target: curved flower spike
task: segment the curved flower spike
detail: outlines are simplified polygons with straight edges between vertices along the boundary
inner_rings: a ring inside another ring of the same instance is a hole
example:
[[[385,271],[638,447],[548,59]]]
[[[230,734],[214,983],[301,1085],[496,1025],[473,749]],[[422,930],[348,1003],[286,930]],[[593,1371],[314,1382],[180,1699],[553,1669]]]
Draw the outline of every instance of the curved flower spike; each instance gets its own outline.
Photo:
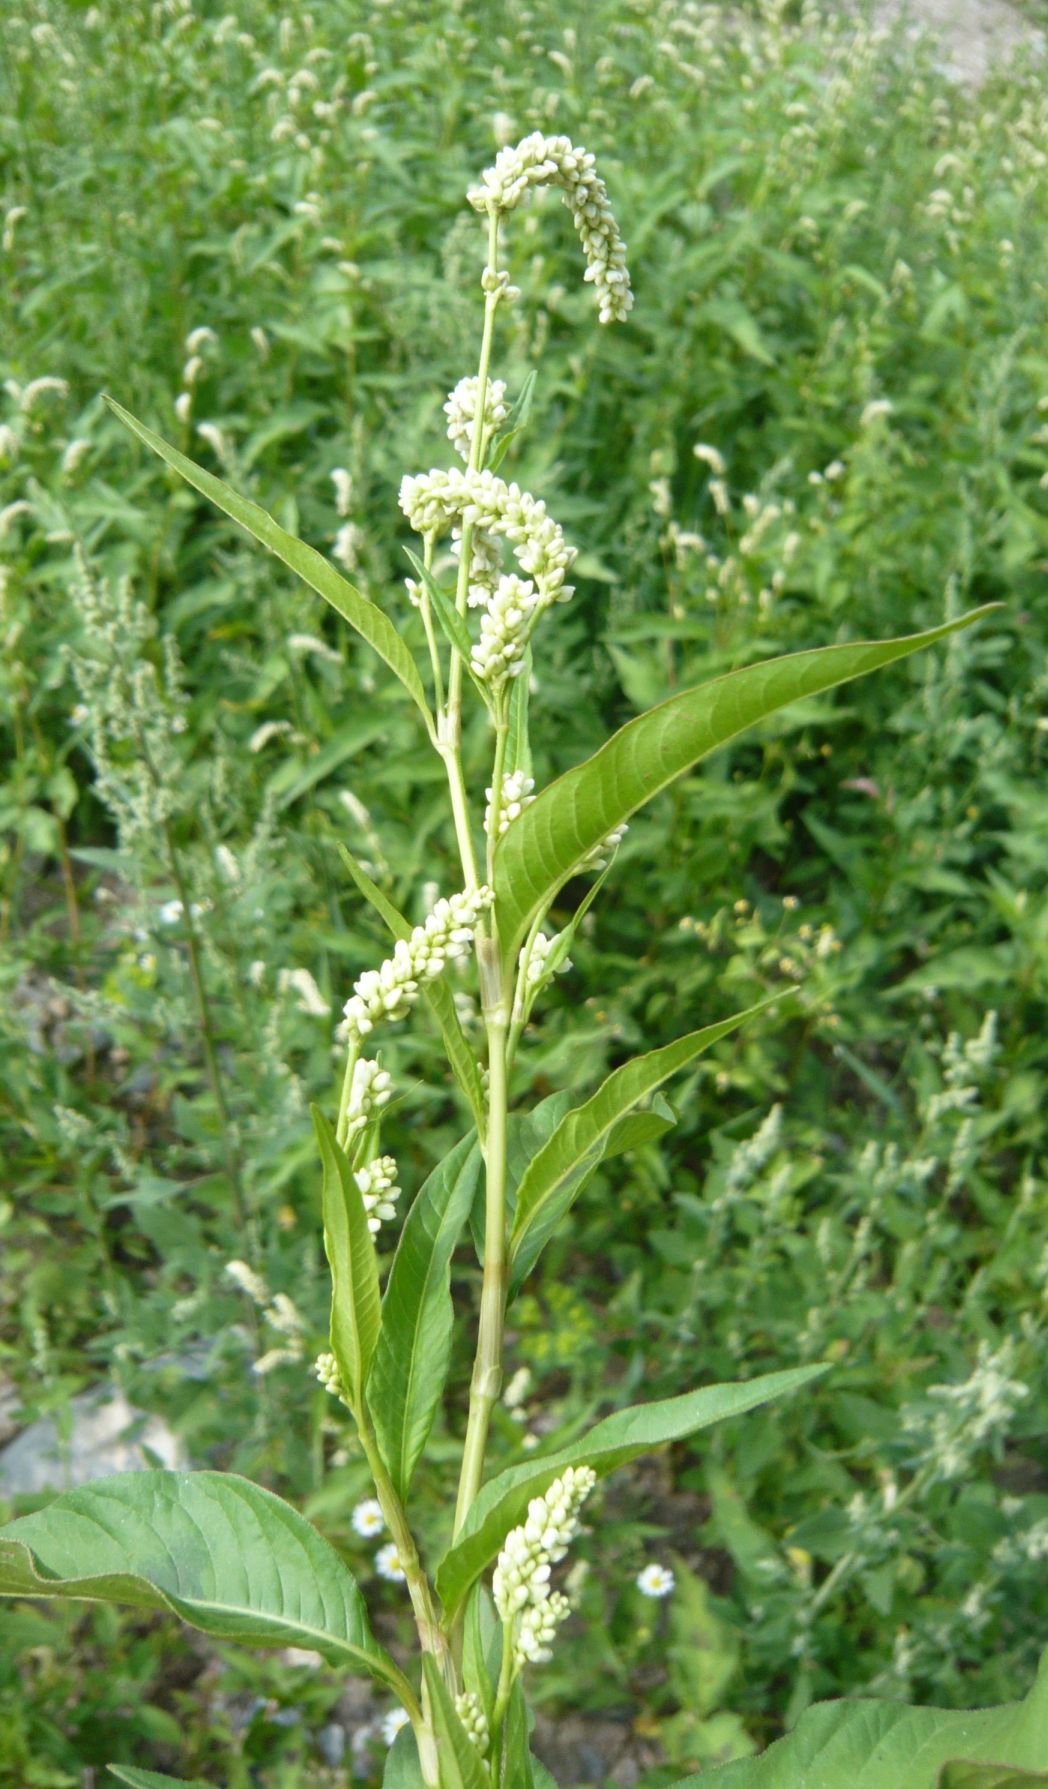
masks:
[[[584,149],[574,147],[566,136],[547,137],[536,131],[516,145],[501,149],[493,166],[485,171],[479,184],[468,190],[468,201],[477,211],[506,211],[515,206],[531,186],[560,185],[580,237],[587,261],[585,279],[596,287],[601,322],[624,321],[634,302],[625,260],[625,248],[609,205],[605,184],[595,172],[595,157]]]

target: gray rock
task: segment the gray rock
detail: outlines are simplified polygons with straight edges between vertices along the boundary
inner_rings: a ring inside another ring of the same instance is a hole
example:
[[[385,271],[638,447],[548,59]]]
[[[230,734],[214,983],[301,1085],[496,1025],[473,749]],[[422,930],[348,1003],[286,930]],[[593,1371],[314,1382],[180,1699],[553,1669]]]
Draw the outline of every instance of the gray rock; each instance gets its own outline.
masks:
[[[114,1473],[144,1469],[156,1464],[184,1471],[188,1462],[183,1444],[162,1419],[133,1408],[123,1392],[106,1386],[73,1397],[63,1419],[43,1418],[33,1423],[0,1451],[0,1493],[8,1497],[50,1491],[62,1491]]]

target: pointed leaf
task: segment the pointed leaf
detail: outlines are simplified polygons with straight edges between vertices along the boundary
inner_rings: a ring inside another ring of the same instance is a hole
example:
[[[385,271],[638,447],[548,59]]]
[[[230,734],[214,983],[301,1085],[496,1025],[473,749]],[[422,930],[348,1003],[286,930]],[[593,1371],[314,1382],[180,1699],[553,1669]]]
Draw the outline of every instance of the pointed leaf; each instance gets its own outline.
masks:
[[[442,589],[433,575],[413,551],[405,547],[405,552],[418,579],[424,584],[441,628],[450,644],[469,666],[472,650],[472,643],[467,622]]]
[[[1018,1783],[1024,1789],[1031,1771],[1048,1770],[1048,1653],[1044,1654],[1035,1687],[1024,1701],[971,1712],[909,1707],[899,1702],[859,1699],[818,1704],[804,1712],[793,1731],[760,1756],[708,1770],[680,1781],[675,1789],[963,1789],[1011,1789],[1012,1779],[997,1766],[997,1775],[957,1776],[961,1762],[995,1759],[1019,1769]]]
[[[472,1206],[481,1166],[481,1154],[472,1133],[457,1144],[428,1178],[413,1203],[404,1224],[382,1305],[382,1325],[366,1392],[384,1461],[399,1497],[404,1500],[430,1430],[443,1389],[451,1354],[454,1312],[450,1287],[450,1260]]]
[[[490,1726],[493,1721],[496,1691],[500,1671],[503,1630],[491,1596],[485,1586],[478,1583],[473,1586],[467,1602],[463,1627],[463,1656],[462,1667],[464,1688],[478,1698]]]
[[[118,1764],[110,1764],[106,1767],[112,1775],[122,1782],[131,1785],[131,1789],[209,1789],[209,1786],[197,1780],[190,1781],[173,1777],[149,1770]]]
[[[444,978],[438,977],[432,981],[422,983],[421,991],[441,1031],[448,1060],[466,1098],[479,1133],[483,1135],[486,1115],[483,1087],[475,1055],[462,1030],[451,990]],[[408,939],[413,927],[371,879],[344,845],[339,842],[338,849],[345,867],[360,892],[379,914],[395,939]]]
[[[804,652],[747,667],[676,695],[625,725],[591,758],[553,782],[508,827],[495,852],[496,913],[506,962],[513,963],[532,921],[606,835],[704,756],[795,700],[811,696],[885,666],[972,624],[999,605],[987,605],[961,618],[918,634],[885,642],[853,643]]]
[[[260,506],[236,493],[231,487],[188,458],[140,422],[113,399],[106,396],[105,403],[138,438],[190,484],[276,556],[331,605],[384,660],[419,707],[431,735],[432,722],[425,692],[415,661],[388,616],[344,579],[320,553],[283,529]]]
[[[167,1610],[213,1637],[253,1645],[277,1644],[315,1650],[331,1663],[361,1667],[399,1690],[404,1678],[370,1633],[361,1594],[337,1552],[301,1515],[279,1497],[239,1476],[208,1471],[185,1473],[160,1470],[119,1474],[64,1493],[44,1509],[0,1529],[0,1594],[85,1599]]]
[[[439,1564],[436,1582],[450,1624],[473,1582],[499,1552],[506,1534],[525,1517],[529,1500],[540,1495],[570,1466],[588,1465],[601,1477],[644,1452],[692,1434],[720,1420],[737,1416],[813,1381],[828,1369],[819,1364],[764,1375],[748,1382],[705,1387],[682,1396],[615,1412],[573,1443],[543,1457],[529,1459],[498,1474],[483,1487],[470,1508],[458,1538]]]
[[[673,1074],[755,1014],[792,997],[789,990],[729,1018],[686,1035],[675,1042],[636,1058],[612,1072],[592,1098],[568,1113],[529,1164],[517,1188],[510,1254],[513,1284],[518,1285],[529,1272],[559,1220],[571,1206],[589,1175],[595,1170],[618,1121]]]
[[[436,1740],[439,1760],[441,1789],[490,1789],[490,1778],[478,1752],[463,1727],[441,1673],[431,1653],[423,1655],[423,1670],[430,1703],[430,1716]]]
[[[332,1277],[331,1343],[345,1387],[354,1406],[361,1407],[364,1387],[380,1330],[380,1301],[377,1259],[361,1195],[347,1158],[324,1115],[314,1106],[312,1112],[323,1167],[322,1196],[325,1247]]]
[[[414,1733],[410,1727],[404,1727],[398,1733],[387,1755],[382,1781],[382,1789],[425,1789]]]

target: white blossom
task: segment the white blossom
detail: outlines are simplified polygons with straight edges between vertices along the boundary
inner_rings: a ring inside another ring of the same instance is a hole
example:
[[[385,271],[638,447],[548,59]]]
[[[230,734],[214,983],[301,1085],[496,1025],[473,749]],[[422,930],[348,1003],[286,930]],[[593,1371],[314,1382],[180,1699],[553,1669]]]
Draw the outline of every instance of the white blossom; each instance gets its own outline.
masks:
[[[381,1019],[394,1021],[404,1017],[417,996],[420,984],[441,974],[447,962],[466,954],[478,919],[494,899],[491,889],[483,886],[472,893],[462,893],[439,901],[423,925],[414,928],[409,938],[397,940],[392,956],[377,969],[364,972],[354,984],[354,993],[345,1003],[346,1035],[357,1046]]]
[[[461,378],[444,403],[444,410],[448,418],[447,431],[448,438],[464,461],[469,462],[476,411],[479,381],[476,376]],[[506,385],[501,379],[486,381],[483,426],[485,435],[489,435],[504,424],[509,412],[505,399]]]
[[[392,1097],[392,1082],[388,1071],[381,1069],[377,1061],[361,1058],[354,1065],[347,1111],[347,1141],[358,1135],[376,1116]]]
[[[349,1407],[337,1362],[333,1352],[324,1352],[317,1356],[313,1369],[315,1376],[326,1391]]]
[[[225,1265],[225,1272],[244,1293],[260,1308],[265,1308],[270,1302],[269,1290],[261,1276],[246,1263],[240,1260],[232,1260]]]
[[[40,398],[52,394],[61,401],[69,395],[69,386],[67,381],[61,378],[52,376],[44,376],[30,382],[21,392],[20,401],[20,409],[25,413],[31,413]]]
[[[723,478],[726,472],[726,464],[722,456],[716,448],[706,443],[699,442],[694,445],[692,450],[695,457],[708,466],[717,478]]]
[[[188,391],[182,391],[175,400],[174,409],[177,420],[184,426],[189,423],[192,406],[192,394]]]
[[[379,1576],[390,1582],[401,1583],[405,1581],[406,1575],[401,1564],[399,1554],[395,1543],[391,1542],[381,1547],[375,1557],[375,1568]]]
[[[253,753],[258,753],[274,738],[291,731],[291,722],[283,721],[265,721],[252,734],[249,741],[249,750]]]
[[[663,1599],[671,1594],[675,1585],[675,1575],[669,1568],[654,1563],[647,1566],[641,1571],[636,1580],[636,1588],[646,1597],[654,1599]]]
[[[514,573],[501,576],[489,603],[482,613],[479,641],[471,648],[471,666],[476,676],[495,691],[522,672],[531,631],[541,606],[541,599],[532,580],[523,580]]]
[[[339,517],[346,517],[349,513],[352,497],[353,480],[348,470],[342,467],[334,467],[329,475],[335,488],[336,509]]]
[[[544,1495],[530,1500],[526,1521],[508,1534],[494,1570],[492,1589],[499,1616],[511,1631],[506,1643],[513,1645],[516,1665],[546,1660],[555,1630],[571,1611],[567,1598],[550,1588],[551,1567],[563,1558],[579,1527],[578,1512],[596,1482],[596,1475],[589,1467],[572,1467],[552,1483]]]
[[[371,1234],[377,1234],[383,1221],[389,1221],[395,1217],[395,1202],[402,1191],[397,1183],[397,1169],[395,1159],[383,1154],[355,1172],[354,1179],[361,1195]]]
[[[584,149],[574,147],[566,136],[547,137],[537,130],[514,146],[502,147],[493,166],[485,171],[479,184],[468,190],[469,203],[478,211],[505,211],[515,206],[530,187],[555,184],[561,187],[583,247],[587,263],[585,279],[596,287],[601,323],[624,320],[632,307],[633,299],[622,240],[609,205],[605,184],[595,172],[595,157]]]
[[[490,1742],[490,1732],[487,1718],[478,1698],[473,1692],[466,1691],[457,1696],[455,1703],[455,1709],[467,1734],[481,1757],[486,1757]]]
[[[534,584],[540,607],[570,598],[574,589],[564,581],[577,553],[565,543],[563,532],[547,513],[545,503],[487,470],[476,472],[454,468],[404,478],[398,501],[416,533],[435,535],[454,523],[506,537],[513,545],[522,571]]]
[[[386,1714],[380,1722],[380,1731],[382,1739],[387,1746],[392,1746],[397,1735],[403,1728],[409,1724],[409,1716],[404,1709],[398,1707]]]
[[[185,338],[184,343],[185,351],[190,355],[197,355],[205,345],[217,345],[218,338],[214,330],[207,326],[198,326],[189,332]]]
[[[467,602],[470,608],[486,607],[493,594],[501,571],[502,559],[501,540],[483,527],[474,527],[471,534],[470,560]],[[452,528],[451,551],[456,558],[460,558],[463,532],[461,528]]]
[[[534,779],[521,771],[515,771],[503,777],[498,819],[498,837],[502,836],[510,825],[534,799]],[[487,804],[485,814],[485,831],[490,834],[492,818],[493,787],[486,789]]]
[[[380,1503],[374,1498],[368,1498],[356,1505],[351,1513],[351,1523],[355,1532],[363,1538],[370,1539],[380,1534],[385,1529],[385,1522]]]
[[[289,988],[298,994],[297,1009],[312,1016],[321,1017],[326,1016],[330,1011],[330,1004],[324,997],[310,971],[306,967],[281,970],[278,980],[278,985],[282,991]]]
[[[528,960],[525,980],[528,987],[532,988],[538,985],[548,973],[547,963],[550,953],[559,940],[560,934],[551,937],[540,931],[533,940]],[[566,957],[557,964],[556,973],[563,973],[572,967],[571,960]]]

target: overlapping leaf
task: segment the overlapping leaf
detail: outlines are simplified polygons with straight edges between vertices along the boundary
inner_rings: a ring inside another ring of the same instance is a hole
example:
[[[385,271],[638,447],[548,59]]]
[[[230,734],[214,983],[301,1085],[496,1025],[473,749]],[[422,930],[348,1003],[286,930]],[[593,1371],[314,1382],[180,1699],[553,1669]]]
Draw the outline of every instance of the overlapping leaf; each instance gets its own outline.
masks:
[[[367,1397],[383,1458],[399,1496],[405,1497],[431,1427],[445,1381],[451,1352],[454,1314],[450,1286],[450,1259],[472,1206],[481,1166],[481,1155],[472,1134],[458,1144],[428,1178],[413,1203],[404,1224],[382,1305],[382,1325],[367,1387]]]
[[[514,963],[530,924],[606,835],[679,776],[715,749],[797,699],[813,696],[910,655],[975,622],[998,605],[987,605],[951,622],[911,636],[884,642],[860,642],[794,654],[745,668],[676,695],[625,725],[592,757],[553,782],[510,825],[496,849],[494,882],[499,930],[506,962]]]
[[[378,1265],[362,1199],[347,1158],[323,1114],[314,1106],[312,1111],[322,1163],[322,1200],[325,1246],[332,1277],[331,1344],[344,1385],[354,1406],[361,1407],[365,1384],[379,1335],[381,1322]]]
[[[433,727],[421,677],[411,655],[390,619],[336,571],[321,554],[286,531],[256,503],[239,495],[225,482],[205,470],[136,419],[118,403],[107,396],[106,403],[130,431],[191,485],[280,559],[310,587],[324,598],[386,662],[419,707],[429,730]]]
[[[589,1101],[567,1113],[525,1170],[516,1192],[516,1207],[510,1245],[510,1257],[514,1284],[519,1284],[530,1271],[550,1235],[600,1161],[617,1125],[640,1100],[655,1091],[665,1080],[752,1016],[775,1004],[775,997],[722,1021],[693,1032],[664,1047],[636,1058],[613,1071]]]
[[[587,1465],[600,1477],[644,1452],[695,1433],[717,1421],[738,1415],[811,1382],[827,1369],[820,1364],[768,1374],[741,1384],[709,1386],[674,1398],[615,1412],[573,1443],[541,1458],[532,1458],[502,1472],[484,1486],[470,1508],[460,1534],[439,1565],[436,1583],[449,1620],[453,1619],[476,1578],[496,1556],[508,1531],[523,1519],[530,1499],[543,1493],[568,1467]]]
[[[907,1706],[899,1702],[858,1699],[819,1704],[804,1713],[791,1733],[757,1757],[722,1766],[682,1780],[675,1789],[1014,1789],[1028,1789],[1048,1767],[1048,1653],[1044,1654],[1035,1686],[1025,1701],[971,1712]]]
[[[371,1636],[361,1594],[338,1554],[303,1517],[279,1497],[241,1477],[214,1472],[141,1471],[106,1478],[60,1495],[48,1507],[0,1529],[0,1594],[85,1599],[170,1611],[213,1637],[255,1645],[275,1644],[315,1650],[331,1663],[359,1667],[395,1686],[403,1681],[395,1665]]]

